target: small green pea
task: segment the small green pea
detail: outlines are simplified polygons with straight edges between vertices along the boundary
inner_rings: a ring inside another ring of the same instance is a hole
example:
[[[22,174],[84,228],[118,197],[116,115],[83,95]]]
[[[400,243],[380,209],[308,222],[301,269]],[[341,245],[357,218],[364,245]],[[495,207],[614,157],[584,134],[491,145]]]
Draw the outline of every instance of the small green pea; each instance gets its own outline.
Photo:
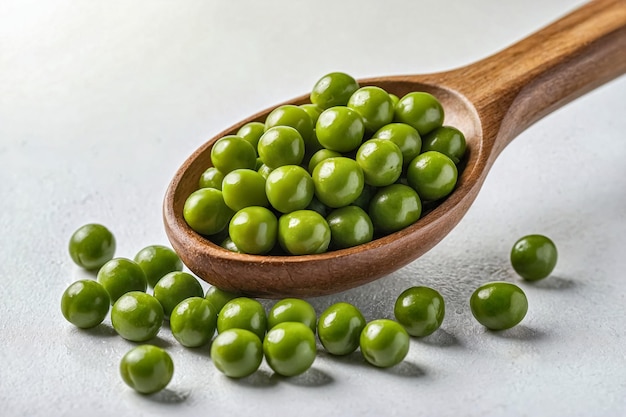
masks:
[[[277,241],[278,225],[278,221],[274,213],[265,207],[252,206],[243,208],[236,213],[231,220],[229,227],[229,231],[230,237],[238,250],[244,253],[253,254],[264,254],[269,252],[275,245]]]
[[[259,156],[265,165],[273,169],[277,168],[284,165],[298,165],[302,162],[305,152],[305,144],[301,135],[295,128],[288,126],[275,126],[267,130],[260,139],[258,145],[258,150]]]
[[[203,235],[214,235],[225,229],[235,212],[225,204],[222,191],[212,188],[203,188],[193,192],[186,200],[183,209],[183,216],[188,225],[196,232]]]
[[[169,354],[164,350],[158,347],[150,345],[141,345],[132,349],[123,356],[120,365],[120,373],[124,382],[133,389],[142,394],[152,394],[162,390],[170,383],[174,373],[174,364]]]
[[[149,285],[153,288],[159,280],[168,273],[176,271],[182,271],[183,267],[183,263],[175,252],[171,249],[165,246],[159,245],[151,245],[142,249],[135,255],[134,260],[141,268],[144,272]]]
[[[360,337],[360,346],[361,352],[366,361],[375,366],[383,368],[394,366],[400,363],[406,356],[409,350],[409,335],[402,325],[394,321],[386,319],[379,319],[368,323],[364,328]]]
[[[311,367],[315,359],[317,352],[315,336],[310,327],[300,322],[284,322],[278,324],[268,331],[264,339],[263,346],[265,357],[269,366],[278,374],[285,376],[293,376],[301,374]]]
[[[235,293],[226,291],[219,288],[215,286],[210,286],[206,292],[205,299],[211,303],[218,314],[222,309],[227,302],[233,299],[240,297],[240,295]]]
[[[361,88],[354,92],[347,103],[347,107],[351,108],[359,113],[363,119],[366,130],[370,132],[374,132],[383,126],[392,122],[394,115],[394,102],[386,91],[376,86],[366,86]]]
[[[217,168],[213,167],[208,167],[201,175],[198,184],[198,188],[214,188],[220,190],[222,189],[222,183],[224,176]]]
[[[316,328],[317,316],[315,311],[311,304],[304,300],[295,298],[287,298],[279,301],[271,308],[268,314],[268,328],[270,329],[282,322],[300,322],[308,326],[315,332]]]
[[[360,335],[366,324],[364,317],[356,307],[348,303],[340,302],[330,306],[320,315],[317,328],[320,341],[324,347],[330,354],[337,355],[346,355],[353,352],[359,347]]]
[[[180,344],[186,347],[199,347],[204,345],[210,341],[216,329],[217,316],[217,312],[213,305],[207,300],[201,297],[190,297],[180,302],[173,310],[170,317],[170,327],[173,335]]]
[[[265,310],[259,302],[253,299],[245,297],[238,297],[227,302],[218,314],[217,327],[218,332],[221,333],[229,329],[238,328],[248,330],[254,333],[262,340],[267,330],[267,318]]]
[[[282,105],[272,110],[268,115],[265,122],[265,131],[278,126],[288,126],[293,128],[298,131],[305,145],[309,144],[310,141],[313,134],[314,125],[307,111],[300,107],[295,105]]]
[[[334,249],[341,249],[355,246],[369,242],[373,239],[374,228],[371,220],[368,214],[362,209],[356,205],[352,205],[333,210],[326,218],[331,231],[331,247]]]
[[[407,177],[408,184],[417,191],[418,195],[425,201],[434,201],[443,198],[451,193],[456,185],[458,176],[458,171],[454,161],[442,153],[434,151],[426,151],[415,158],[408,164]]]
[[[528,303],[525,293],[517,286],[511,283],[495,281],[484,284],[477,288],[471,296],[470,301],[471,310],[473,315],[479,323],[491,330],[505,330],[513,327],[523,320],[528,310]]]
[[[322,203],[329,207],[336,208],[346,206],[354,202],[359,196],[363,190],[364,186],[364,175],[362,169],[355,160],[345,157],[332,157],[324,160],[317,164],[313,171],[312,177],[315,185],[315,195]]]
[[[391,123],[382,127],[376,132],[374,133],[373,138],[389,140],[396,144],[401,150],[403,158],[403,164],[406,165],[414,158],[419,155],[422,149],[422,139],[415,128],[405,123]]]
[[[542,235],[535,234],[525,236],[519,239],[514,245],[511,251],[510,257],[511,263],[515,271],[524,279],[528,281],[535,281],[543,279],[547,277],[551,274],[557,263],[558,255],[556,246],[552,240],[547,237]]]
[[[248,330],[235,328],[222,331],[213,341],[211,347],[211,359],[216,368],[227,376],[233,378],[239,378],[248,376],[255,372],[259,367],[263,358],[263,349],[262,342],[256,334]]]
[[[310,174],[302,167],[295,165],[284,165],[273,170],[268,176],[265,185],[265,192],[272,207],[282,213],[289,213],[298,210],[305,209],[310,203],[314,195],[315,189],[314,182]]]
[[[417,192],[407,185],[399,184],[393,184],[379,189],[370,201],[369,211],[369,215],[376,231],[387,234],[400,230],[414,223],[420,218],[422,209],[422,204]]]
[[[108,313],[110,304],[110,298],[108,292],[98,282],[90,280],[81,280],[71,284],[63,293],[61,301],[61,311],[66,320],[80,328],[91,328],[96,326],[102,322]]]
[[[356,155],[356,161],[363,171],[365,183],[373,186],[380,187],[390,185],[396,182],[402,173],[403,163],[403,157],[400,149],[393,141],[374,138],[364,142],[359,148]]]
[[[444,154],[458,164],[463,157],[466,149],[466,142],[465,137],[462,132],[454,127],[448,126],[442,126],[432,131],[423,138],[423,151],[437,151]]]
[[[222,194],[225,204],[235,212],[246,207],[256,206],[269,207],[269,202],[265,192],[266,180],[261,174],[254,170],[246,169],[238,169],[232,171],[225,176],[222,185]]]
[[[445,314],[445,306],[443,297],[434,289],[422,286],[412,287],[402,292],[395,302],[394,313],[396,319],[407,331],[411,336],[422,337],[430,335],[440,327],[443,321]]]
[[[250,122],[241,127],[238,131],[236,135],[242,138],[251,144],[256,151],[259,140],[265,130],[265,124],[260,122]]]
[[[111,310],[111,320],[113,327],[119,335],[125,339],[136,342],[143,342],[153,338],[157,335],[163,322],[164,317],[163,308],[156,298],[143,292],[133,291],[123,295],[116,301]]]
[[[281,247],[287,252],[293,255],[298,255],[322,253],[327,250],[331,239],[331,232],[327,222],[319,213],[311,210],[299,210],[283,215],[279,218],[278,231],[278,240]]]
[[[232,135],[221,138],[216,141],[211,150],[211,162],[219,171],[225,175],[236,169],[254,169],[256,165],[257,152],[249,142],[238,136]]]
[[[116,258],[109,261],[100,268],[97,275],[97,280],[106,290],[109,294],[112,305],[120,297],[124,294],[131,291],[140,291],[145,292],[147,288],[147,281],[146,276],[142,268],[134,261],[124,258]]]
[[[105,226],[98,224],[86,224],[75,231],[72,235],[69,242],[69,252],[72,259],[77,265],[88,270],[93,270],[98,269],[107,262],[113,258],[116,247],[116,242],[114,236]]]
[[[417,130],[421,136],[426,135],[443,124],[444,116],[444,110],[440,102],[432,95],[426,92],[411,92],[402,97],[395,107],[395,121],[408,124]]]
[[[204,291],[196,278],[192,275],[188,273],[179,271],[175,271],[167,274],[158,281],[154,288],[154,297],[162,304],[165,316],[168,320],[175,307],[182,301],[191,297],[204,297]]]
[[[363,139],[365,131],[365,126],[359,113],[350,108],[338,106],[330,108],[324,111],[320,116],[316,124],[315,130],[318,141],[324,148],[338,152],[348,152],[358,148]]]
[[[316,82],[310,95],[311,102],[324,109],[336,106],[345,106],[348,102],[350,97],[359,87],[358,82],[351,76],[345,73],[339,72],[334,72],[325,75]]]

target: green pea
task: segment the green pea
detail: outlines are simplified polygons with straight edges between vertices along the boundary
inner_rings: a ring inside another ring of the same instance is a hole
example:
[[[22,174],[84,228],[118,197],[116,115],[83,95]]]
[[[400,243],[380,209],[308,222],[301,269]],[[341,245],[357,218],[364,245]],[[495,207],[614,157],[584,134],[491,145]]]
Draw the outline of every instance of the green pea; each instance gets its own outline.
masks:
[[[235,212],[226,205],[223,196],[222,191],[211,188],[205,188],[194,191],[185,202],[183,209],[183,216],[188,225],[195,231],[203,235],[213,235],[222,231],[228,224]]]
[[[293,128],[298,131],[305,145],[309,145],[313,134],[314,125],[307,111],[296,105],[283,105],[272,110],[265,120],[265,128],[266,132],[271,128],[278,126],[288,126]]]
[[[267,178],[272,171],[273,169],[268,166],[264,164],[262,164],[257,170],[257,171],[263,178],[267,179]]]
[[[444,300],[440,294],[434,289],[422,286],[409,288],[400,294],[395,303],[394,312],[396,319],[407,331],[411,336],[422,337],[430,335],[440,327],[443,321],[445,314],[445,307]]]
[[[236,135],[242,138],[251,144],[256,151],[258,142],[265,130],[265,124],[260,122],[250,122],[241,127],[237,132]]]
[[[338,152],[348,152],[357,148],[361,143],[364,137],[365,127],[361,116],[354,110],[347,107],[333,107],[324,111],[320,116],[316,124],[315,130],[318,141],[324,148]]]
[[[364,178],[363,171],[355,160],[345,157],[335,157],[323,160],[315,166],[312,176],[315,187],[315,195],[325,205],[332,208],[336,208],[346,206],[354,202],[359,196],[363,190],[364,184]]]
[[[299,106],[302,109],[310,116],[312,123],[314,127],[320,115],[324,110],[323,108],[314,104],[304,104]]]
[[[164,317],[163,308],[156,298],[143,292],[133,291],[123,295],[116,301],[111,310],[111,320],[113,327],[120,336],[130,341],[139,342],[143,342],[154,338],[158,333],[163,322]]]
[[[209,167],[204,171],[200,177],[198,184],[198,188],[214,188],[220,190],[222,189],[222,183],[224,176],[217,168],[213,167]]]
[[[147,288],[147,281],[145,273],[137,263],[131,260],[124,258],[116,258],[109,261],[99,269],[97,276],[97,280],[106,290],[109,294],[112,305],[120,297],[124,294],[131,291],[140,291],[145,292]]]
[[[231,236],[227,236],[220,244],[221,247],[228,250],[232,252],[241,253],[243,253],[237,246],[230,237]]]
[[[237,169],[227,174],[224,178],[222,186],[222,193],[225,204],[231,209],[235,211],[251,206],[259,206],[266,207],[270,205],[266,195],[265,190],[266,181],[264,177],[256,171],[247,169]]]
[[[315,311],[311,304],[304,300],[295,298],[287,298],[279,301],[271,308],[268,314],[268,328],[270,329],[280,323],[287,322],[300,322],[310,327],[313,332],[315,332],[316,326],[317,316]]]
[[[293,376],[301,374],[310,368],[314,361],[317,353],[315,338],[314,334],[310,327],[300,322],[284,322],[278,324],[268,331],[263,343],[263,348],[266,360],[271,369],[279,375],[288,376]]]
[[[426,151],[415,158],[408,164],[407,177],[409,185],[416,190],[419,196],[426,201],[434,201],[443,198],[451,193],[456,185],[458,175],[458,171],[454,162],[448,157],[440,152],[432,151]]]
[[[124,382],[130,387],[142,394],[152,394],[162,390],[169,384],[173,376],[174,370],[174,364],[169,354],[164,350],[158,347],[151,345],[141,345],[132,349],[123,356],[120,365],[120,373]]]
[[[175,252],[170,248],[160,245],[151,245],[142,249],[135,255],[134,260],[142,269],[150,286],[154,287],[159,280],[168,273],[176,271],[182,271],[183,267],[183,263]]]
[[[375,366],[385,368],[397,365],[405,358],[409,350],[409,336],[406,330],[398,323],[394,321],[386,319],[380,319],[369,322],[364,328],[360,336],[360,346],[361,352],[366,361]]]
[[[422,207],[421,201],[417,192],[410,187],[402,184],[395,184],[379,189],[370,201],[369,214],[375,230],[384,233],[391,233],[402,229],[412,224],[418,220],[421,215]]]
[[[557,263],[558,255],[557,249],[553,241],[547,237],[542,235],[535,234],[522,237],[515,243],[511,251],[510,257],[511,263],[515,271],[524,279],[528,281],[535,281],[543,279],[549,276],[552,272]]]
[[[256,300],[244,297],[238,297],[227,302],[218,314],[217,327],[219,334],[229,329],[237,328],[251,331],[261,339],[264,337],[267,329],[267,318],[265,310],[261,304]]]
[[[278,225],[278,221],[274,213],[265,207],[251,206],[239,210],[233,217],[229,226],[229,233],[232,240],[238,250],[245,253],[254,254],[264,254],[269,252],[275,245],[277,241]]]
[[[211,150],[211,159],[213,166],[225,175],[236,169],[254,169],[256,165],[257,152],[251,144],[239,136],[231,135],[219,139],[213,146]]]
[[[205,297],[205,299],[211,303],[218,314],[222,309],[227,302],[235,298],[241,297],[240,295],[235,293],[226,291],[219,288],[215,286],[208,287]]]
[[[204,298],[200,297],[190,297],[180,302],[173,310],[170,317],[170,327],[173,335],[180,344],[190,348],[203,346],[211,340],[216,329],[217,316],[217,312],[212,304]]]
[[[404,123],[391,123],[382,127],[374,133],[373,138],[389,140],[396,144],[401,150],[403,158],[403,164],[406,165],[417,156],[419,155],[422,149],[422,140],[417,130],[413,127]]]
[[[273,169],[277,168],[284,165],[298,165],[302,162],[305,151],[305,145],[302,136],[297,130],[292,127],[286,126],[276,126],[267,130],[259,140],[258,148],[259,156],[262,160],[264,164]]]
[[[470,299],[470,306],[473,315],[479,323],[491,330],[505,330],[513,327],[523,320],[528,310],[528,303],[525,293],[517,286],[511,283],[495,281],[487,283],[482,285],[475,290]]]
[[[99,268],[114,257],[116,246],[116,242],[114,236],[105,226],[98,224],[86,224],[75,231],[72,235],[69,242],[69,253],[75,264],[88,270],[94,270]]]
[[[259,367],[263,358],[263,351],[262,342],[256,334],[248,330],[236,328],[232,328],[224,331],[218,335],[212,343],[211,348],[211,358],[216,368],[227,376],[233,378],[239,378],[248,376],[255,372]]]
[[[310,95],[311,102],[324,109],[336,106],[345,106],[348,102],[352,94],[359,88],[359,84],[354,78],[347,74],[340,72],[333,72],[324,76],[316,82]]]
[[[392,122],[394,115],[394,106],[393,101],[387,92],[379,87],[371,86],[366,86],[359,89],[353,93],[348,102],[347,106],[358,112],[362,117],[366,130],[370,132],[374,132],[383,126]]]
[[[103,286],[96,282],[91,280],[81,280],[71,284],[63,293],[61,301],[61,311],[66,320],[80,328],[91,328],[96,326],[102,322],[108,313],[110,304],[110,298],[108,293]]]
[[[299,210],[284,215],[279,218],[278,233],[278,240],[282,248],[287,252],[293,255],[298,255],[322,253],[326,251],[330,243],[331,236],[331,232],[327,222],[319,213],[311,210]]]
[[[424,92],[411,92],[401,98],[395,108],[395,121],[408,124],[417,130],[421,136],[425,135],[438,127],[442,126],[444,118],[444,110],[440,102],[431,94]]]
[[[423,138],[423,151],[437,151],[442,153],[458,164],[463,157],[466,149],[466,142],[465,137],[462,132],[455,128],[450,126],[442,126],[432,131]]]
[[[361,333],[367,323],[358,308],[348,303],[340,302],[334,304],[329,307],[320,315],[317,329],[319,338],[326,351],[333,355],[346,355],[355,351],[359,346]]]
[[[365,183],[373,186],[380,187],[390,185],[396,182],[402,173],[403,161],[402,153],[399,147],[393,142],[389,140],[375,139],[370,139],[362,144],[358,150],[356,156],[356,161],[363,171]]]
[[[374,228],[371,220],[368,214],[358,206],[352,205],[333,210],[326,218],[331,231],[331,247],[334,249],[341,249],[355,246],[369,242],[373,239]]]
[[[370,210],[369,209],[370,201],[377,191],[377,188],[367,184],[364,184],[363,190],[357,199],[350,204],[359,207],[366,211]]]
[[[308,171],[311,175],[314,169],[317,164],[326,159],[333,157],[341,157],[342,155],[338,152],[323,148],[319,150],[312,155],[309,161],[308,167]]]
[[[399,101],[399,97],[397,95],[393,94],[389,94],[389,96],[391,99],[395,110],[395,107]]]
[[[162,304],[165,316],[168,320],[175,307],[182,301],[191,297],[204,297],[204,292],[202,287],[196,278],[192,275],[185,272],[176,271],[167,274],[158,281],[154,288],[154,297]]]

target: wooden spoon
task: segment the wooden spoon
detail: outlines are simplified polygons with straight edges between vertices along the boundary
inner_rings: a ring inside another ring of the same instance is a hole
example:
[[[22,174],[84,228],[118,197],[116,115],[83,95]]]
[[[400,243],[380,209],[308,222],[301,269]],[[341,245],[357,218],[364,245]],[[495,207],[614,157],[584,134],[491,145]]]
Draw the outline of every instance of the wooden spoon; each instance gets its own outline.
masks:
[[[190,270],[206,281],[220,288],[248,295],[271,298],[316,296],[335,293],[367,283],[392,272],[413,261],[437,244],[460,221],[477,195],[490,168],[501,151],[520,133],[544,116],[591,90],[626,72],[626,0],[600,0],[591,2],[503,51],[473,64],[450,71],[434,74],[382,77],[359,80],[360,85],[375,85],[401,97],[410,91],[426,91],[434,95],[441,101],[446,112],[445,124],[456,126],[464,132],[468,143],[466,166],[459,178],[456,190],[438,206],[410,227],[360,246],[316,255],[294,256],[260,256],[234,253],[215,245],[190,229],[181,215],[186,198],[196,189],[200,174],[211,165],[210,152],[213,144],[222,136],[235,133],[245,123],[264,120],[271,109],[258,113],[224,131],[204,144],[187,159],[175,175],[166,193],[163,212],[166,231],[173,247]],[[308,102],[307,94],[282,104],[302,104]]]

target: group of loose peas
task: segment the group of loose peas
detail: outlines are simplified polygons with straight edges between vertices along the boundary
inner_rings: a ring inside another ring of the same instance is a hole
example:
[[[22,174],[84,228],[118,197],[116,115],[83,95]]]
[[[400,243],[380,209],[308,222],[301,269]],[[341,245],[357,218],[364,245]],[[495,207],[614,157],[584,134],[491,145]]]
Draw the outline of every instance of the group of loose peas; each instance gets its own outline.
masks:
[[[346,73],[336,72],[323,76],[313,87],[309,104],[278,106],[263,121],[245,124],[235,134],[217,139],[211,150],[211,164],[199,179],[198,189],[187,198],[183,211],[184,219],[193,230],[229,250],[253,254],[296,255],[313,254],[355,246],[407,227],[420,218],[424,203],[439,201],[453,191],[457,181],[459,163],[465,154],[466,142],[463,133],[454,127],[444,125],[444,110],[437,98],[427,92],[411,92],[400,98],[376,86],[362,86]]]
[[[409,351],[409,336],[422,337],[430,335],[440,327],[445,315],[445,302],[436,290],[422,286],[409,288],[397,297],[394,308],[395,320],[379,319],[367,322],[359,310],[349,303],[339,302],[329,306],[318,318],[312,306],[303,299],[289,298],[278,301],[267,313],[259,301],[210,287],[205,295],[195,276],[182,271],[183,265],[176,253],[169,248],[158,245],[149,246],[139,251],[133,259],[114,258],[116,243],[113,235],[104,225],[88,224],[78,229],[70,238],[69,251],[74,263],[88,270],[97,270],[97,280],[77,280],[64,291],[61,301],[62,315],[78,328],[91,328],[100,324],[111,310],[111,323],[116,332],[127,340],[140,343],[148,342],[158,334],[164,320],[168,318],[172,335],[182,345],[189,348],[200,347],[212,341],[210,351],[212,361],[216,368],[229,377],[238,378],[250,375],[258,369],[264,357],[271,369],[279,375],[294,376],[303,373],[312,366],[317,353],[315,333],[326,351],[333,355],[347,355],[359,348],[365,360],[376,367],[391,367],[401,362]],[[471,311],[479,323],[492,330],[504,330],[517,325],[525,316],[528,306],[525,294],[518,286],[505,282],[490,282],[476,289],[470,299]],[[141,394],[155,393],[166,387],[173,376],[174,366],[170,355],[163,349],[150,344],[141,344],[127,352],[121,359],[120,372],[124,382]],[[511,265],[523,279],[534,281],[545,278],[552,272],[557,260],[556,247],[550,239],[541,235],[530,235],[517,240],[511,252]],[[153,295],[146,293],[148,286],[153,287]]]

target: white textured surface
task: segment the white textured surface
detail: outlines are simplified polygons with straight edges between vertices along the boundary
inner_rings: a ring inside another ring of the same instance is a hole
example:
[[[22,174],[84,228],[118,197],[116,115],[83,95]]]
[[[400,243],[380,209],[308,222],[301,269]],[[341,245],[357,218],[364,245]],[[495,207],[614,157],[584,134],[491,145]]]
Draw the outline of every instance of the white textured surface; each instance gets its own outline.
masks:
[[[2,283],[0,311],[0,416],[60,416],[221,415],[378,416],[620,416],[626,414],[626,163],[625,77],[614,81],[552,115],[525,132],[500,156],[475,204],[456,230],[426,256],[385,279],[346,293],[312,300],[318,311],[340,299],[355,303],[369,319],[391,316],[394,298],[409,285],[429,285],[441,291],[447,301],[447,316],[442,329],[429,338],[412,341],[409,355],[401,365],[385,371],[365,366],[358,353],[339,360],[320,353],[311,371],[292,379],[275,378],[265,363],[255,376],[237,382],[217,373],[206,351],[180,348],[165,327],[156,342],[169,350],[177,367],[169,389],[153,397],[138,396],[123,384],[116,369],[122,355],[133,345],[115,336],[109,321],[91,331],[78,331],[62,318],[58,301],[67,284],[87,275],[72,264],[66,250],[68,237],[80,224],[95,221],[108,225],[117,236],[119,256],[131,257],[145,244],[167,243],[161,221],[161,200],[169,180],[182,161],[207,138],[249,114],[307,91],[320,75],[339,69],[360,77],[441,70],[468,63],[504,47],[581,3],[573,0],[381,1],[164,1],[61,1],[5,0],[0,3],[0,276]],[[487,333],[471,317],[467,300],[476,285],[495,278],[519,283],[529,296],[530,310],[522,325],[505,333]],[[553,237],[561,254],[554,276],[536,285],[525,284],[512,274],[507,251],[519,236],[537,232]]]

